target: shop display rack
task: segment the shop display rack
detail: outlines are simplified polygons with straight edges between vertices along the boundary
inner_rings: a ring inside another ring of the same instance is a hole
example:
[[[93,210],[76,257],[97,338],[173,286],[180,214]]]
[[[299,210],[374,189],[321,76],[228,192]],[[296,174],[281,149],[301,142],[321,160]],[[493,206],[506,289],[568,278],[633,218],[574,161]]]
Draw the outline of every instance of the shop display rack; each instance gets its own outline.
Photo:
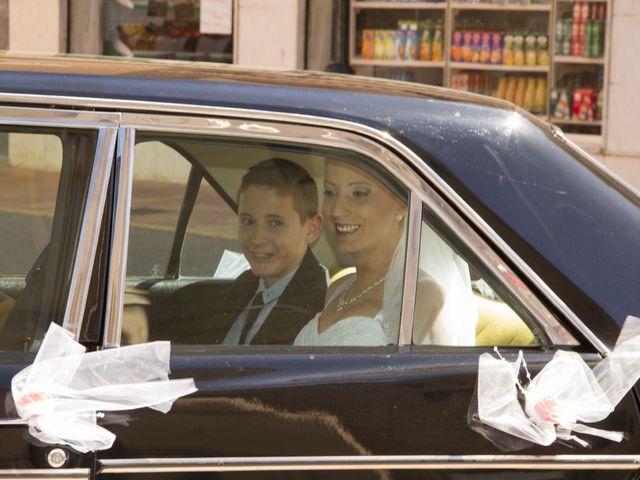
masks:
[[[574,0],[499,0],[492,2],[467,2],[449,0],[434,2],[404,0],[372,1],[350,0],[350,64],[361,74],[460,88],[491,95],[504,94],[507,82],[520,83],[519,89],[527,88],[528,102],[520,91],[517,99],[540,118],[558,125],[567,132],[585,135],[597,143],[606,125],[607,72],[609,52],[610,0],[588,0],[578,2]],[[469,31],[496,35],[493,41],[475,44],[483,57],[472,57],[474,61],[461,61],[459,33]],[[429,30],[426,46],[432,45],[436,35],[440,36],[441,58],[434,59],[427,55],[420,58],[422,30]],[[521,55],[536,54],[516,62],[503,60],[505,40],[513,41],[513,37],[522,37],[517,47]],[[392,33],[379,33],[394,31],[407,47],[407,52]],[[386,49],[375,41],[386,42]],[[534,87],[536,102],[531,102]],[[523,42],[528,41],[529,49],[524,48]],[[492,51],[492,45],[501,45]]]

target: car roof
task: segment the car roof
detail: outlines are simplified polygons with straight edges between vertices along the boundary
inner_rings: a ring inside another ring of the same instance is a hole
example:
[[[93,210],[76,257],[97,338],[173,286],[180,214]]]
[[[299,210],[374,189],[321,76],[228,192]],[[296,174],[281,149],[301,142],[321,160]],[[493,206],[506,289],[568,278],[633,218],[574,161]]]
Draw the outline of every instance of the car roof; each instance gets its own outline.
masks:
[[[515,106],[508,102],[482,95],[430,85],[397,81],[372,77],[365,77],[305,70],[289,70],[251,67],[207,62],[192,62],[172,60],[144,59],[121,57],[101,57],[78,55],[43,55],[18,54],[11,52],[0,52],[0,69],[4,72],[23,72],[21,77],[25,78],[32,74],[47,74],[81,76],[116,76],[124,80],[138,78],[171,80],[182,82],[229,83],[322,89],[375,95],[380,94],[426,99],[460,101],[513,110]],[[164,99],[162,92],[147,88],[137,93],[137,99],[148,101],[160,101]],[[195,105],[202,100],[195,88],[191,100]],[[109,97],[118,99],[118,92],[114,91]],[[27,82],[22,88],[26,93],[30,86]],[[132,89],[136,87],[135,82],[131,82]],[[110,92],[100,91],[104,95]],[[51,89],[50,94],[57,94]]]

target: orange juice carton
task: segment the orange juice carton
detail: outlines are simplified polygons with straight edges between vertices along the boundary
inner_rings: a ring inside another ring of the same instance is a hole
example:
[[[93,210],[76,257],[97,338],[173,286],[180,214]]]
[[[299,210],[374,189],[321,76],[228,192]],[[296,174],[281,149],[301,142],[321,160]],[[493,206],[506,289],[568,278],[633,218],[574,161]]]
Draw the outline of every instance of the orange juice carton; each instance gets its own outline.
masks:
[[[481,37],[480,40],[480,46],[479,61],[482,63],[490,63],[491,55],[491,32],[487,31],[483,31],[479,33]]]
[[[490,38],[490,63],[495,64],[502,64],[502,58],[503,34],[499,32],[492,32]]]
[[[454,61],[459,62],[463,60],[463,53],[462,49],[463,45],[463,32],[458,30],[452,33],[451,50],[451,59]]]
[[[405,51],[407,34],[408,28],[408,24],[403,21],[398,22],[398,27],[395,32],[394,47],[394,60],[403,60],[405,57]]]
[[[384,30],[383,32],[384,38],[383,43],[384,41],[384,59],[389,60],[394,60],[395,41],[396,31],[394,30]]]
[[[418,27],[417,22],[412,22],[408,24],[408,30],[406,35],[405,60],[414,60],[418,58]]]
[[[431,22],[427,20],[419,24],[420,30],[419,59],[425,61],[432,60],[432,39]]]
[[[473,57],[472,52],[472,41],[473,31],[462,31],[462,61],[467,62],[471,62]]]
[[[476,63],[480,61],[480,56],[482,40],[482,32],[478,31],[473,31],[472,38],[472,59],[471,61]]]
[[[375,30],[371,29],[364,29],[362,32],[362,47],[361,54],[363,59],[374,59],[375,32]]]
[[[374,59],[380,60],[384,58],[384,54],[385,50],[384,46],[385,36],[385,30],[375,30],[374,45]]]

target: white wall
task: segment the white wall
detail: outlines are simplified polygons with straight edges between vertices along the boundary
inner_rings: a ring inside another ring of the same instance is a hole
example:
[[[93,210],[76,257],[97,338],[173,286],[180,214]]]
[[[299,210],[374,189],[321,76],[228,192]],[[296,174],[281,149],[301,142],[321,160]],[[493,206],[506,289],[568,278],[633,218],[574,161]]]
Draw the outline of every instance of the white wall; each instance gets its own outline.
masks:
[[[66,15],[66,3],[59,0],[9,0],[9,49],[15,51],[58,53],[66,51],[67,28]]]
[[[609,92],[606,136],[605,141],[606,155],[629,155],[640,156],[640,123],[638,119],[640,115],[640,55],[637,50],[640,43],[640,0],[616,0],[610,4],[613,8],[612,17],[609,82]]]
[[[289,69],[304,68],[304,46],[305,4],[304,0],[239,0],[237,16],[237,51],[236,58],[238,64]]]

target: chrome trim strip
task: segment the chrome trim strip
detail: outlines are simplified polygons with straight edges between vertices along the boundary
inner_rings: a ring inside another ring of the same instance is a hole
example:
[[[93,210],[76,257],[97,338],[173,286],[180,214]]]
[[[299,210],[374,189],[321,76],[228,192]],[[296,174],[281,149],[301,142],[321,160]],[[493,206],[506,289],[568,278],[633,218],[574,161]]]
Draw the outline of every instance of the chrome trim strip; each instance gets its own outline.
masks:
[[[416,168],[484,234],[493,242],[496,246],[549,300],[586,339],[603,355],[607,355],[610,350],[562,300],[548,286],[497,234],[476,212],[427,165],[411,150],[403,144],[386,133],[377,129],[352,122],[323,117],[281,112],[267,112],[260,110],[181,104],[170,104],[158,102],[149,102],[65,96],[17,94],[0,93],[0,102],[7,102],[62,105],[67,106],[104,108],[216,116],[257,119],[271,121],[290,122],[294,120],[310,125],[344,130],[366,136],[399,152]]]
[[[95,128],[112,127],[117,125],[120,115],[116,113],[102,112],[73,111],[24,107],[14,107],[0,106],[0,124],[6,124],[26,126],[41,126],[65,128],[67,127],[80,128]]]
[[[75,263],[73,269],[69,294],[63,322],[64,327],[73,332],[75,339],[79,339],[81,326],[95,257],[102,218],[107,194],[109,177],[113,159],[117,129],[110,127],[100,130],[98,137],[92,170],[82,222]]]
[[[28,425],[28,420],[20,418],[8,418],[4,417],[6,418],[0,418],[0,426],[7,426],[24,425]]]
[[[105,311],[105,332],[103,344],[104,348],[118,347],[120,343],[124,292],[120,287],[125,283],[128,248],[132,182],[133,172],[133,151],[135,143],[135,132],[131,129],[120,128],[118,132],[116,158],[116,176],[115,205],[111,254],[109,270],[109,282],[107,288],[107,301]]]
[[[44,479],[55,480],[65,480],[88,479],[90,478],[90,469],[86,468],[71,468],[69,469],[0,469],[0,479],[40,480]]]
[[[422,209],[422,203],[415,191],[411,191],[407,216],[408,220],[406,254],[408,258],[417,259],[413,262],[405,262],[405,268],[403,297],[399,339],[399,345],[411,345],[414,314],[417,282],[419,266],[420,244]]]
[[[405,470],[409,469],[422,470],[586,470],[640,470],[640,455],[450,455],[390,455],[386,456],[365,455],[363,456],[313,456],[279,457],[226,457],[180,458],[110,459],[99,460],[98,474],[194,472],[252,471],[350,470]]]
[[[192,117],[134,113],[122,113],[122,126],[157,132],[167,131],[223,137],[244,138],[317,145],[345,149],[362,154],[383,166],[404,182],[407,187],[415,193],[413,201],[422,201],[429,207],[443,216],[454,231],[458,232],[462,239],[467,242],[472,250],[486,252],[492,262],[485,265],[496,273],[496,278],[522,302],[529,310],[542,319],[546,335],[556,344],[568,345],[576,343],[569,333],[526,287],[514,272],[492,252],[475,231],[468,226],[440,196],[399,157],[386,147],[359,134],[321,127],[280,122],[266,122],[229,118]],[[415,289],[417,278],[408,278],[403,299],[411,303],[406,304],[407,313],[412,312],[415,301]],[[404,326],[404,331],[399,342],[400,346],[411,345],[411,337],[406,337],[408,327]],[[415,244],[413,254],[419,252],[419,244]],[[422,225],[420,216],[418,228]],[[413,319],[411,314],[406,319]]]

